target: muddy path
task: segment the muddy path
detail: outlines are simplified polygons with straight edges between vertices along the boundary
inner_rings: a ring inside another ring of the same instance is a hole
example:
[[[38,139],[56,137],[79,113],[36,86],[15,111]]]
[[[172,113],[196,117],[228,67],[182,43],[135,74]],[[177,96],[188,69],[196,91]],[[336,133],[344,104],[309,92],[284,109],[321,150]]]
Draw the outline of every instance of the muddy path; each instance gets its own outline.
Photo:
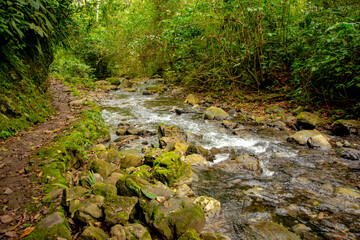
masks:
[[[12,137],[0,142],[0,219],[0,238],[18,238],[30,224],[39,220],[45,214],[47,209],[42,207],[41,198],[43,194],[41,190],[41,185],[37,180],[36,172],[28,172],[28,161],[30,157],[36,153],[37,149],[50,142],[53,138],[64,130],[76,116],[78,110],[72,108],[69,103],[75,99],[64,83],[52,80],[50,90],[53,96],[52,102],[55,112],[51,119],[47,119],[45,123],[39,124],[28,130],[20,132],[17,136]]]

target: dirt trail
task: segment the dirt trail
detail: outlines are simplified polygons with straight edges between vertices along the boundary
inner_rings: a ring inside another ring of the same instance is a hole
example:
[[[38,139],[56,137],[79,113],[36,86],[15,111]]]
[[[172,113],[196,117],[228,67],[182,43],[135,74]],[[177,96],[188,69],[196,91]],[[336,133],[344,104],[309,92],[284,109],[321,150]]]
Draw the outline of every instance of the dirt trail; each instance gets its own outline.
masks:
[[[41,187],[37,180],[36,172],[27,173],[28,161],[31,156],[35,154],[38,148],[48,143],[68,125],[77,113],[77,111],[71,108],[69,103],[74,99],[71,93],[63,83],[52,80],[50,89],[53,96],[53,105],[56,111],[53,117],[45,122],[6,140],[0,142],[0,239],[17,239],[30,224],[40,220],[42,214],[46,214],[46,209],[42,208],[41,199],[42,194]],[[34,211],[28,211],[31,205]]]

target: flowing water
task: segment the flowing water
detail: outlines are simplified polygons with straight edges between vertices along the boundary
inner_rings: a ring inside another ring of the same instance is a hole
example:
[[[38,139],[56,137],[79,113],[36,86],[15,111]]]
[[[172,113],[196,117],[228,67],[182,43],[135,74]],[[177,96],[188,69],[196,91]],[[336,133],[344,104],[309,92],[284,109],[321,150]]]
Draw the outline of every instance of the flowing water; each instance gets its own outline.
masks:
[[[120,90],[111,92],[101,103],[103,116],[112,134],[112,141],[117,138],[115,133],[119,122],[126,121],[141,129],[156,133],[158,124],[163,123],[170,125],[176,125],[185,132],[192,132],[188,136],[188,141],[207,149],[216,148],[220,150],[215,159],[208,167],[192,168],[198,177],[193,183],[192,188],[196,194],[210,196],[220,201],[222,206],[222,216],[211,220],[207,227],[207,230],[224,234],[234,239],[297,239],[288,230],[295,231],[301,239],[360,239],[360,199],[356,196],[359,186],[359,172],[349,171],[345,159],[340,159],[332,152],[326,152],[318,150],[311,150],[287,142],[286,138],[292,133],[251,126],[240,126],[236,129],[242,134],[234,135],[232,130],[226,129],[218,122],[203,120],[203,109],[193,109],[181,101],[167,95],[141,95],[145,85],[139,85],[136,92],[131,93]],[[220,165],[231,156],[238,156],[248,154],[259,159],[262,171],[261,173],[244,169],[225,169]],[[142,138],[127,144],[124,148],[141,150],[144,146],[158,145],[157,135],[148,134]],[[188,109],[187,113],[178,115],[173,111],[174,107]]]

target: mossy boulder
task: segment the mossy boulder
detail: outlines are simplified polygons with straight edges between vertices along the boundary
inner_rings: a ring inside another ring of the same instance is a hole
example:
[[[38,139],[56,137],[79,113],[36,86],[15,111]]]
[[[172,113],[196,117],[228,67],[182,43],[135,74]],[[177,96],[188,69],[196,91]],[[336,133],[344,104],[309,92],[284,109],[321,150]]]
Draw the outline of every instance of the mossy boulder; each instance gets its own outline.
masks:
[[[79,199],[85,199],[89,197],[91,193],[91,191],[90,190],[80,186],[76,186],[74,187],[65,189],[63,195],[63,205],[67,207],[68,207],[70,214],[73,214],[73,212],[82,206],[82,205]]]
[[[280,114],[285,112],[285,109],[279,106],[273,105],[275,106],[270,106],[265,109],[265,113],[270,114]]]
[[[225,128],[233,129],[237,127],[237,123],[229,120],[224,120],[223,119],[222,124]]]
[[[135,214],[135,206],[138,202],[138,198],[136,197],[114,196],[116,197],[107,198],[102,206],[104,211],[105,217],[105,223],[110,226],[117,225],[115,224],[120,224],[124,225],[130,219],[133,214]]]
[[[204,227],[205,223],[205,219],[204,214],[199,206],[195,205],[189,198],[172,198],[167,201],[161,203],[155,200],[147,201],[140,201],[140,206],[143,210],[143,215],[144,213],[146,223],[156,230],[164,239],[168,239],[170,240],[179,238],[182,235],[190,228],[192,228],[197,231],[201,231]]]
[[[92,192],[96,195],[100,195],[106,198],[108,197],[112,197],[117,195],[117,189],[114,185],[101,182],[98,182],[91,186],[92,190]]]
[[[119,224],[118,224],[114,226],[113,226],[110,231],[111,236],[110,240],[121,240],[126,239],[126,234],[125,230],[123,226]]]
[[[120,83],[121,83],[119,78],[115,77],[111,77],[107,78],[104,80],[112,85],[120,85]]]
[[[104,151],[102,151],[97,153],[97,157],[100,159],[110,163],[113,163],[117,165],[121,162],[121,159],[123,155],[118,151],[112,148],[109,149]]]
[[[349,189],[345,188],[340,188],[342,187],[338,188],[333,192],[336,194],[344,196],[350,198],[360,199],[360,193],[359,193],[354,190]]]
[[[131,154],[126,154],[122,159],[121,164],[121,168],[137,167],[142,165],[143,161],[143,157],[137,155]]]
[[[191,228],[189,229],[179,238],[177,239],[180,240],[201,240],[200,236],[197,231]]]
[[[166,152],[158,157],[154,162],[154,166],[153,177],[157,179],[170,186],[175,186],[177,185],[191,183],[192,179],[192,172],[191,165],[182,161],[181,160],[181,156],[173,152]]]
[[[54,213],[50,215],[45,218],[39,223],[34,231],[28,236],[24,239],[32,240],[45,239],[53,239],[62,238],[70,240],[71,239],[71,233],[68,222],[62,212],[55,212]]]
[[[171,151],[173,151],[179,154],[184,155],[186,154],[188,147],[188,145],[184,143],[180,142],[175,142],[170,150]]]
[[[195,95],[191,94],[189,94],[186,99],[185,102],[186,103],[193,105],[195,105],[199,103],[200,102],[200,98],[199,100]]]
[[[213,120],[222,120],[226,119],[230,117],[229,114],[222,109],[217,107],[212,106],[212,107],[207,108],[204,114],[204,118],[206,119]]]
[[[322,125],[324,122],[321,118],[309,112],[302,112],[297,116],[296,121],[297,119],[297,124],[305,129],[313,129]]]
[[[80,234],[79,240],[106,240],[110,237],[101,229],[93,226],[88,226],[90,227],[85,228],[81,235]]]
[[[158,148],[155,148],[151,149],[146,155],[145,153],[144,159],[144,163],[150,166],[153,166],[153,163],[156,159],[157,158],[164,153],[165,150]]]
[[[134,223],[132,224],[128,224],[124,226],[124,228],[126,235],[126,239],[130,239],[145,240],[150,240],[152,239],[150,234],[146,228],[140,224],[138,223]]]
[[[111,174],[105,181],[105,183],[110,184],[116,186],[116,182],[120,179],[119,178],[123,176],[125,174],[115,172]]]
[[[360,132],[360,122],[355,120],[349,120],[342,119],[335,121],[332,126],[333,128],[333,132],[337,135],[343,136],[346,135],[355,134],[359,134]]]
[[[133,175],[135,175],[147,181],[150,181],[151,179],[151,175],[150,171],[152,170],[150,166],[146,165],[142,165],[138,167],[137,167],[132,170],[130,174]]]
[[[92,172],[99,173],[105,180],[112,172],[114,168],[115,170],[115,166],[110,163],[105,161],[106,160],[99,159],[95,159],[91,162],[90,166],[90,170],[94,171]]]
[[[102,217],[103,217],[103,213],[101,207],[96,203],[89,201],[88,201],[75,211],[74,218],[79,221],[87,225],[93,224],[95,222]]]

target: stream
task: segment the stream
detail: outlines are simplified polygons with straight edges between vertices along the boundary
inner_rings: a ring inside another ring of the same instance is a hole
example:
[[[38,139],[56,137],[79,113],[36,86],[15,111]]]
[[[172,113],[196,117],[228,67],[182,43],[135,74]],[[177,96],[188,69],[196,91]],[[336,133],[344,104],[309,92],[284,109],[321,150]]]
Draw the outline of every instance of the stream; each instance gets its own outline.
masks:
[[[206,195],[221,201],[222,215],[213,220],[206,226],[207,230],[227,235],[232,239],[294,239],[290,232],[295,232],[300,239],[360,239],[360,199],[351,194],[358,192],[360,172],[349,171],[345,160],[337,157],[334,151],[325,151],[310,149],[285,141],[293,132],[275,130],[275,129],[249,125],[239,125],[236,129],[232,130],[223,127],[219,121],[203,120],[203,112],[207,107],[194,108],[180,100],[166,94],[142,95],[145,86],[157,84],[151,81],[135,87],[136,92],[127,92],[123,90],[111,91],[100,103],[103,117],[110,130],[113,142],[117,137],[116,132],[119,121],[126,121],[141,129],[148,131],[155,134],[148,134],[126,145],[121,149],[134,149],[140,154],[143,147],[158,146],[157,127],[160,123],[177,126],[186,133],[188,137],[187,141],[205,148],[218,150],[214,160],[208,167],[192,167],[197,177],[193,182],[191,188],[198,195]],[[223,163],[232,156],[246,155],[258,158],[261,168],[261,172],[238,168],[224,167]],[[176,114],[174,107],[180,109],[189,110],[181,115]]]

